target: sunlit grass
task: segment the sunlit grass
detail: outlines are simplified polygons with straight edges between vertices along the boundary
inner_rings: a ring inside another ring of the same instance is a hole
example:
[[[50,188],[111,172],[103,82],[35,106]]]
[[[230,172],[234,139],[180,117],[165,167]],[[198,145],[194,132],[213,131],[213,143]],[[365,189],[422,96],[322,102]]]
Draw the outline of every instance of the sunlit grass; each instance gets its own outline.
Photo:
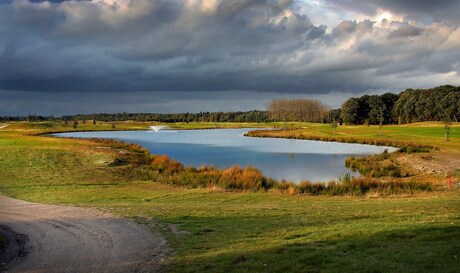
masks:
[[[172,272],[445,272],[457,272],[460,267],[460,189],[456,188],[450,191],[438,191],[410,196],[374,197],[342,197],[283,195],[273,192],[266,193],[213,191],[209,189],[187,189],[146,181],[140,181],[126,174],[124,166],[111,166],[111,162],[117,157],[118,151],[104,148],[103,144],[84,140],[74,140],[28,135],[42,130],[19,124],[0,130],[0,192],[21,199],[47,203],[97,207],[148,224],[152,229],[165,235],[174,255],[168,270]],[[307,125],[325,135],[329,129],[326,125]],[[435,140],[442,148],[458,145],[453,137],[451,143],[444,147],[441,140]],[[169,224],[177,225],[180,233],[173,233]],[[373,128],[363,128],[362,135]],[[420,141],[431,143],[422,137]]]

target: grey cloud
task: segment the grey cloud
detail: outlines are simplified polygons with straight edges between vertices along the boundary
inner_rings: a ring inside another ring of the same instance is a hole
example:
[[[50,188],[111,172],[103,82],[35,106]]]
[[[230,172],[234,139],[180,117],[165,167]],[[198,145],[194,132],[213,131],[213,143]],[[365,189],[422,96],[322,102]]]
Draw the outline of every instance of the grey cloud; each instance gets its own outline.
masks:
[[[3,35],[16,43],[13,55],[10,42],[4,45],[0,82],[0,88],[11,89],[53,91],[71,91],[79,88],[83,91],[111,90],[115,91],[136,90],[204,90],[230,88],[254,88],[258,90],[265,88],[264,82],[259,86],[251,82],[245,86],[245,74],[248,70],[265,69],[261,63],[276,63],[283,53],[308,48],[312,42],[325,34],[325,26],[314,26],[306,16],[297,13],[291,1],[257,0],[221,1],[211,13],[200,8],[199,4],[188,8],[185,1],[135,1],[126,6],[109,6],[92,2],[64,2],[57,4],[44,3],[34,4],[23,1],[13,1],[12,5],[0,6],[0,23],[5,18],[11,26]]]
[[[414,26],[408,25],[400,27],[396,30],[392,31],[389,36],[391,38],[405,38],[410,37],[417,36],[421,35],[422,31],[422,29]]]
[[[336,36],[340,36],[352,33],[356,31],[357,25],[356,21],[342,21],[341,23],[332,30],[332,34]]]
[[[312,40],[323,37],[324,36],[326,32],[327,26],[323,25],[319,25],[321,26],[315,27],[310,29],[306,37],[308,40]]]
[[[376,23],[368,19],[367,19],[363,21],[362,21],[357,24],[357,30],[364,33],[367,32],[371,32],[373,29],[374,24]]]
[[[351,34],[355,32],[359,32],[359,36],[369,32],[372,32],[375,22],[372,21],[368,19],[366,19],[366,20],[358,22],[349,20],[340,22],[332,31],[332,35],[338,37],[345,36]]]
[[[177,101],[200,100],[199,91],[220,101],[225,92],[243,97],[244,91],[234,94],[232,90],[245,90],[258,98],[275,94],[295,94],[304,95],[334,92],[355,93],[373,90],[405,88],[441,84],[460,84],[458,63],[460,48],[460,29],[447,22],[423,24],[418,25],[395,21],[382,24],[367,20],[346,20],[336,26],[314,25],[306,14],[300,14],[297,7],[303,2],[284,0],[260,0],[216,1],[182,0],[165,1],[161,0],[122,0],[115,6],[98,1],[74,1],[33,3],[23,0],[0,5],[0,89],[9,94],[10,105],[25,105],[26,101],[39,103],[52,110],[51,102],[57,105],[66,100],[61,94],[72,94],[73,99],[80,97],[93,98],[93,102],[80,99],[79,107],[97,108],[98,104],[105,109],[114,110],[103,97],[110,97],[115,106],[129,110],[166,105],[172,109]],[[371,14],[374,7],[387,7],[377,1],[370,1],[363,7]],[[149,95],[164,103],[141,104]],[[46,102],[37,95],[29,96],[27,92],[31,94],[43,94],[50,102]],[[250,103],[243,105],[259,105],[253,98]],[[329,33],[325,32],[327,27],[333,30]],[[232,105],[238,105],[236,97]],[[128,105],[121,107],[123,100]]]

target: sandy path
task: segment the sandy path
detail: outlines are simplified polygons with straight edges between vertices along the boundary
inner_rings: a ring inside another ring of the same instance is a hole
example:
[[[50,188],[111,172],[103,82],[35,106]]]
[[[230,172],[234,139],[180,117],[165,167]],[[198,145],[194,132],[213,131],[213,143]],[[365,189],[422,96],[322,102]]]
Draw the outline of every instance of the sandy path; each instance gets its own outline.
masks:
[[[6,128],[6,127],[10,125],[8,124],[1,124],[0,122],[0,129]]]
[[[9,198],[0,195],[0,225],[5,225],[17,233],[26,235],[26,249],[27,255],[7,266],[7,272],[126,272],[155,272],[160,268],[159,264],[165,256],[166,251],[165,242],[162,237],[147,230],[142,226],[125,219],[121,219],[93,209],[38,204]]]

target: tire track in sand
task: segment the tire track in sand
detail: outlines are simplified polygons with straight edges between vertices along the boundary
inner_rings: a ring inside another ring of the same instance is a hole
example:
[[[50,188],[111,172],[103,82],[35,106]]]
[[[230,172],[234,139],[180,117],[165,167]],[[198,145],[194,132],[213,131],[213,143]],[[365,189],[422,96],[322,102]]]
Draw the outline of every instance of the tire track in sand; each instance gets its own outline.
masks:
[[[8,227],[17,234],[26,236],[25,256],[16,258],[2,270],[6,272],[77,272],[154,272],[159,270],[167,252],[165,240],[159,235],[152,233],[142,226],[126,219],[121,218],[93,209],[40,204],[13,199],[0,195],[0,225]]]

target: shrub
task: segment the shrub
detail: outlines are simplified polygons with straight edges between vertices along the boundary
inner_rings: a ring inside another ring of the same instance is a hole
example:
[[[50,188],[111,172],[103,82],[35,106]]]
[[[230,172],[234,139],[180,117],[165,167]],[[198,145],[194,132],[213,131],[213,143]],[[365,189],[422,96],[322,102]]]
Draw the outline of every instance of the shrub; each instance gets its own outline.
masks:
[[[241,167],[237,165],[235,165],[222,171],[222,175],[221,176],[219,185],[227,189],[239,189],[241,185],[238,181],[238,177],[240,177],[242,173]]]
[[[305,194],[318,195],[323,193],[326,188],[326,185],[323,183],[312,183],[308,181],[303,181],[299,184],[298,188],[298,192],[301,194]]]
[[[225,189],[232,190],[253,190],[266,189],[268,188],[267,179],[262,175],[261,171],[253,167],[248,166],[244,169],[237,165],[235,165],[223,170],[220,177],[219,186]]]
[[[385,176],[398,177],[402,177],[400,165],[390,154],[384,152],[384,153],[378,155],[362,157],[348,157],[345,161],[345,166],[350,169],[354,171],[359,171],[363,175],[370,177],[381,177]]]
[[[297,185],[293,182],[291,181],[289,182],[285,180],[280,181],[282,182],[278,182],[274,184],[274,189],[283,194],[292,194],[296,192],[297,190]]]

